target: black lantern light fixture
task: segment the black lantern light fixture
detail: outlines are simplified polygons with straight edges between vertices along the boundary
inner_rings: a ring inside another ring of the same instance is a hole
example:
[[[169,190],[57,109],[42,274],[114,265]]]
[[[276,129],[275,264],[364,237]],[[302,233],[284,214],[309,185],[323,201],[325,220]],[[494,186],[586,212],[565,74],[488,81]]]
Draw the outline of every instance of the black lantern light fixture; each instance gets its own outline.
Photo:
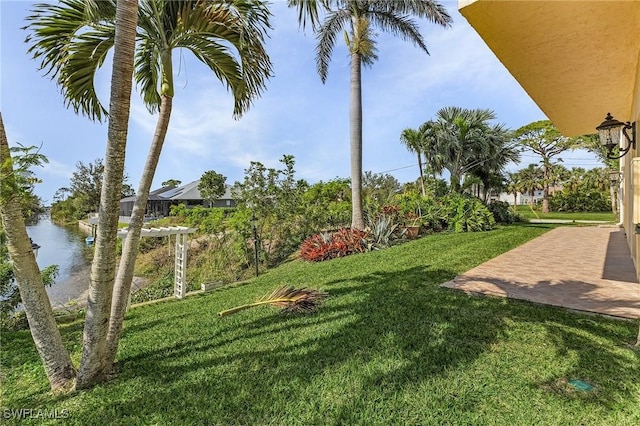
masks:
[[[596,129],[598,132],[600,143],[607,148],[607,158],[612,159],[617,159],[622,157],[628,153],[632,147],[635,149],[636,135],[636,122],[631,123],[629,122],[624,123],[613,118],[609,112],[604,120]],[[620,134],[622,133],[626,140],[626,147],[620,148],[619,155],[615,155],[614,150],[616,147],[620,147]],[[629,135],[628,130],[631,130],[631,135]]]

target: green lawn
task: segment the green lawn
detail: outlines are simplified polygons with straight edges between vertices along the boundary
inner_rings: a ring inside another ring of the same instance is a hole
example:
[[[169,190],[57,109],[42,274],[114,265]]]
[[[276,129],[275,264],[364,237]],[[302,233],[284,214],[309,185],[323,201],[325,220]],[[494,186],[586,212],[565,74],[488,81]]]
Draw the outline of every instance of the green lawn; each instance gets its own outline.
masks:
[[[120,373],[113,381],[90,390],[64,396],[51,395],[28,332],[8,333],[2,336],[2,408],[66,409],[65,424],[91,425],[182,424],[295,425],[488,425],[640,425],[640,353],[629,346],[637,332],[637,323],[571,313],[562,309],[497,298],[473,297],[438,286],[474,266],[549,230],[548,225],[519,225],[476,234],[443,234],[430,236],[393,248],[315,264],[293,261],[246,284],[186,299],[133,308],[128,314],[119,354]],[[254,300],[282,284],[320,288],[331,295],[317,313],[304,316],[283,315],[273,307],[260,307],[220,319],[216,312]],[[80,356],[81,323],[63,325],[63,335],[76,360]],[[592,392],[577,391],[566,383],[577,378],[595,386]]]
[[[539,210],[534,210],[533,213],[528,205],[520,205],[516,207],[518,214],[527,219],[555,219],[578,220],[591,220],[613,222],[617,222],[618,220],[617,216],[609,212],[580,212],[576,213],[570,212],[557,212],[543,213]]]

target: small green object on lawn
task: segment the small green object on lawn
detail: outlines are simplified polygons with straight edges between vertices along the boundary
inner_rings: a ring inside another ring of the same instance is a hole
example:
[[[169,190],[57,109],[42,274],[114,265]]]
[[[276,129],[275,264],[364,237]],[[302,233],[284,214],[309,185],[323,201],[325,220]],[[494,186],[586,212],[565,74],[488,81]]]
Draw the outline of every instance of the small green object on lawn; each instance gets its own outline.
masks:
[[[573,379],[575,380],[570,380],[568,383],[576,389],[579,390],[589,392],[593,390],[593,386],[581,380],[579,380]]]

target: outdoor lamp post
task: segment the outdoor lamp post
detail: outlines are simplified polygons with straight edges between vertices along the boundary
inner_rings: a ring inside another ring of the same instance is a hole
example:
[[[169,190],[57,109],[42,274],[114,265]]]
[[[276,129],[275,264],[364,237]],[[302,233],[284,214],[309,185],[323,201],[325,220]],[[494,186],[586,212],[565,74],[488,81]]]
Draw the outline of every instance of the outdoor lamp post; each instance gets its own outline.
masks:
[[[253,212],[250,221],[251,226],[253,231],[254,249],[255,272],[256,278],[259,274],[258,267],[258,250],[257,227],[257,221],[258,221],[255,215],[255,212]]]
[[[596,129],[598,132],[600,143],[607,148],[607,158],[612,159],[617,159],[622,157],[628,153],[632,147],[635,149],[636,135],[636,122],[631,123],[629,122],[624,123],[617,120],[608,113],[605,119]],[[626,141],[626,147],[620,149],[619,154],[617,157],[613,151],[616,147],[620,147],[620,139],[621,129]],[[631,135],[626,131],[631,130]]]

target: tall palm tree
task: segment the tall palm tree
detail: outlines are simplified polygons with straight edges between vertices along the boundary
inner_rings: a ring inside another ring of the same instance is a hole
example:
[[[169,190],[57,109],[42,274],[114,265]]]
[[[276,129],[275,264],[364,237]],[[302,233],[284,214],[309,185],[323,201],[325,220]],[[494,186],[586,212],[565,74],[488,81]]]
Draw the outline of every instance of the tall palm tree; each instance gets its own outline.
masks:
[[[438,2],[431,0],[409,1],[333,0],[318,0],[307,2],[300,0],[289,0],[289,5],[298,9],[299,23],[304,26],[307,19],[314,27],[317,39],[316,56],[317,69],[322,81],[326,82],[329,64],[336,40],[340,34],[344,34],[350,57],[350,142],[352,201],[352,228],[364,229],[362,202],[362,104],[361,71],[362,66],[371,66],[377,60],[376,35],[374,28],[393,34],[411,42],[428,54],[427,47],[416,23],[411,17],[425,18],[430,21],[445,27],[450,27],[452,20],[444,7]],[[324,20],[319,24],[318,8],[322,8],[327,12]]]
[[[7,248],[12,262],[13,269],[33,340],[41,359],[52,389],[67,387],[75,379],[75,371],[69,354],[64,344],[56,323],[50,301],[46,292],[27,232],[21,206],[22,204],[18,174],[14,167],[2,118],[0,113],[0,218],[6,237]]]
[[[77,388],[88,387],[106,378],[107,367],[104,362],[108,324],[115,270],[115,256],[119,203],[123,175],[133,68],[138,4],[136,0],[108,1],[99,2],[88,0],[62,0],[60,5],[40,4],[34,6],[33,14],[26,19],[30,24],[26,27],[34,32],[25,40],[33,45],[29,50],[40,63],[40,68],[53,77],[61,88],[67,105],[96,119],[101,119],[105,110],[97,101],[93,87],[93,76],[90,69],[84,66],[89,57],[102,64],[107,50],[114,47],[106,155],[95,248],[91,271],[86,320],[83,336],[83,352],[76,383]],[[105,21],[112,24],[105,27]]]
[[[420,174],[420,182],[421,192],[424,197],[426,195],[425,190],[424,177],[423,173],[422,152],[422,135],[419,130],[411,129],[412,128],[407,128],[402,131],[400,138],[400,141],[405,145],[408,151],[417,155],[418,163]]]
[[[270,14],[263,0],[178,0],[142,0],[139,5],[134,74],[144,101],[151,113],[158,112],[158,121],[139,186],[115,284],[108,328],[107,346],[102,371],[108,370],[114,360],[130,289],[146,203],[166,134],[171,114],[174,92],[172,53],[177,48],[187,48],[224,83],[234,96],[234,116],[239,117],[250,107],[252,100],[262,92],[266,79],[271,75],[271,64],[263,45]],[[105,7],[98,20],[85,20],[84,0],[64,0],[61,6],[39,5],[39,15],[31,17],[34,43],[32,49],[36,57],[52,50],[68,51],[66,60],[48,64],[54,73],[62,77],[76,75],[61,87],[68,103],[78,111],[98,120],[106,111],[97,98],[93,82],[96,73],[113,43],[114,29],[114,18]],[[118,203],[113,210],[117,221]]]

